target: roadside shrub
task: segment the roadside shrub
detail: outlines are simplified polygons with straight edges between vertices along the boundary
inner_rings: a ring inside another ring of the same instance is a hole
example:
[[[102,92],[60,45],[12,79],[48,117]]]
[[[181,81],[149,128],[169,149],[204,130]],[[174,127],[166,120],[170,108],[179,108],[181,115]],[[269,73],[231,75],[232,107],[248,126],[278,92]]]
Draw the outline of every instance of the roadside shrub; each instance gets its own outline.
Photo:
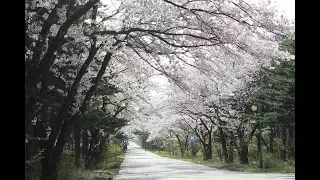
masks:
[[[77,180],[79,176],[77,166],[76,168],[75,161],[75,157],[74,153],[67,151],[62,156],[62,157],[58,173],[57,180]]]
[[[238,163],[231,163],[229,164],[223,164],[218,167],[219,168],[232,169],[239,168],[243,168],[248,166]]]
[[[295,166],[295,160],[293,159],[288,159],[287,164],[290,166]]]
[[[118,164],[117,164],[121,154],[122,156],[124,153],[119,145],[111,143],[110,142],[107,146],[106,150],[104,154],[105,158],[101,162],[101,168],[105,170],[109,170],[116,169],[118,166]]]
[[[284,162],[280,160],[273,155],[269,153],[265,153],[267,154],[264,154],[263,161],[263,166],[265,169],[274,168],[283,168],[284,166]]]
[[[42,153],[44,151],[40,151],[38,155],[33,156],[33,158],[25,162],[25,179],[29,179],[36,180],[40,179],[41,171],[41,165]]]
[[[187,151],[185,151],[183,158],[188,159],[192,158],[191,157],[191,152]]]

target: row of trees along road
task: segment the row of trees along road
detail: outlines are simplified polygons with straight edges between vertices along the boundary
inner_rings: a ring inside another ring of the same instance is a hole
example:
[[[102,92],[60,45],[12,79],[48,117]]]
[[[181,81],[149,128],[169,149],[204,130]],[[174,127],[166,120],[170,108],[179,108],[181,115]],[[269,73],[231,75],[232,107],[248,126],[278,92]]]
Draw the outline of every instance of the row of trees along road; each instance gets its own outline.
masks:
[[[235,88],[232,93],[225,96],[214,94],[215,90],[209,90],[210,81],[204,79],[198,78],[194,84],[190,84],[190,88],[184,93],[179,89],[173,94],[169,91],[169,99],[163,100],[165,108],[162,111],[165,117],[161,121],[153,122],[149,129],[144,132],[144,138],[149,146],[154,143],[160,141],[164,143],[168,152],[183,157],[192,157],[190,144],[187,139],[188,133],[194,133],[198,136],[198,141],[195,146],[195,153],[201,150],[203,159],[208,160],[213,159],[213,154],[223,156],[223,162],[228,163],[240,162],[242,164],[249,164],[249,159],[257,160],[260,151],[258,131],[258,121],[262,121],[262,142],[265,159],[265,167],[273,166],[278,167],[281,163],[277,165],[278,160],[286,161],[295,159],[295,86],[294,82],[295,72],[295,60],[291,58],[285,59],[280,59],[272,60],[270,66],[261,68],[250,75],[250,80],[246,81],[241,88]],[[279,47],[280,50],[285,51],[293,55],[295,54],[295,40],[283,40]],[[262,104],[262,116],[258,116],[253,112],[251,108],[255,104]],[[154,129],[161,126],[162,130]],[[203,79],[206,83],[200,83]],[[269,162],[274,165],[268,165]]]
[[[45,180],[56,179],[59,171],[61,157],[68,145],[74,143],[74,148],[77,159],[75,163],[79,165],[79,158],[85,159],[86,168],[94,167],[98,163],[97,154],[105,147],[112,134],[116,133],[127,124],[140,125],[144,107],[137,112],[135,107],[144,106],[150,102],[148,94],[152,88],[156,88],[155,83],[149,80],[154,75],[164,75],[182,90],[189,86],[183,83],[191,78],[181,76],[189,69],[183,66],[187,66],[201,71],[203,75],[208,75],[207,63],[227,63],[240,64],[246,61],[253,63],[252,70],[271,58],[280,56],[277,50],[277,43],[284,38],[291,38],[293,34],[292,24],[286,19],[278,17],[276,12],[266,4],[249,4],[244,1],[180,1],[162,0],[164,1],[124,0],[107,1],[99,0],[25,0],[25,133],[26,137],[25,154],[26,171],[30,174],[33,170],[32,163],[39,162],[40,179]],[[227,133],[225,129],[219,128],[220,134]],[[217,74],[216,78],[220,79],[222,74]],[[217,57],[224,53],[226,57]],[[31,179],[36,179],[36,177],[25,177]],[[217,120],[223,124],[223,119]]]

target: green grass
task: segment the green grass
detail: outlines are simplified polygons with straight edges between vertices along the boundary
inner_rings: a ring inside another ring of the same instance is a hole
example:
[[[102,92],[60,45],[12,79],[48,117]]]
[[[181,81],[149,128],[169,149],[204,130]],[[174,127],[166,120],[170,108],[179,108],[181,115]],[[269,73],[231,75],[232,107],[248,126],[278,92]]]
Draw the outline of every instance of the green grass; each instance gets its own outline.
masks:
[[[104,179],[106,180],[109,178],[113,178],[119,173],[120,167],[124,159],[124,152],[120,150],[122,149],[119,147],[114,147],[111,147],[107,153],[107,157],[109,157],[102,163],[101,168],[102,169],[94,170],[83,170],[81,173],[80,177],[84,179],[85,180],[100,180]]]
[[[203,165],[214,168],[218,168],[220,164],[221,163],[217,163],[217,161],[213,160],[211,160],[205,161],[201,159],[203,157],[197,157],[193,159],[192,159],[185,157],[177,156],[173,156],[164,151],[150,151],[153,153],[160,156],[170,158],[172,159],[176,159],[185,161],[194,163]]]
[[[202,156],[197,154],[197,157],[193,159],[188,158],[184,158],[180,156],[173,156],[164,151],[150,151],[153,153],[160,156],[169,158],[176,159],[203,165],[208,167],[215,168],[223,169],[233,171],[243,172],[264,173],[295,173],[295,169],[293,165],[291,165],[285,164],[285,167],[281,168],[276,168],[262,169],[258,168],[256,163],[255,162],[248,165],[243,165],[238,163],[228,164],[221,164],[217,156],[212,158],[214,159],[206,161],[202,160]]]
[[[119,170],[122,163],[124,159],[124,154],[125,153],[122,152],[118,153],[114,156],[110,157],[107,162],[103,165],[103,169],[106,170],[117,171]]]
[[[225,168],[225,169],[233,171],[246,172],[264,173],[295,173],[295,168],[293,167],[276,168],[265,169],[261,169],[256,167],[252,167],[248,166],[249,167],[237,168]]]
[[[80,173],[79,179],[89,180],[104,179],[108,179],[110,177],[114,177],[114,172],[106,170],[84,170],[80,172],[81,174]]]

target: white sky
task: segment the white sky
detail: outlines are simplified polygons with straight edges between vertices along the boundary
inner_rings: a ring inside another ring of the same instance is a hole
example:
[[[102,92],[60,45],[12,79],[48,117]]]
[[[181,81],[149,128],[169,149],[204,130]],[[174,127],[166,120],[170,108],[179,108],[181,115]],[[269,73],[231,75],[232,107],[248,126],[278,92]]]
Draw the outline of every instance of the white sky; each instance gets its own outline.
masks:
[[[284,16],[287,16],[289,19],[294,20],[295,18],[295,0],[272,0],[272,2],[278,5],[280,13],[282,11],[284,11]]]

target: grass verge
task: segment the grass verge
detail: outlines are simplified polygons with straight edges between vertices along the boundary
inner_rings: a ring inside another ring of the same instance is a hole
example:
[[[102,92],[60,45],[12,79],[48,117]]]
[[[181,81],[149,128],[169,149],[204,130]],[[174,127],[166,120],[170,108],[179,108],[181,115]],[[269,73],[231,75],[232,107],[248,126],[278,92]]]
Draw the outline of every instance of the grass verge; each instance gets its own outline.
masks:
[[[124,153],[123,151],[119,151],[111,154],[113,155],[109,157],[102,165],[101,169],[95,170],[85,170],[81,171],[80,175],[79,180],[110,180],[115,178],[115,177],[119,172],[121,165],[124,159]]]
[[[243,172],[262,173],[295,173],[295,169],[294,166],[285,165],[283,168],[272,168],[264,169],[258,168],[256,163],[252,163],[248,165],[238,164],[240,163],[225,164],[221,164],[219,161],[215,160],[211,160],[205,161],[200,157],[192,159],[186,158],[184,158],[180,156],[173,156],[167,153],[168,152],[158,151],[150,151],[153,153],[160,156],[175,159],[181,160],[194,163],[203,165],[208,167],[221,169],[233,171]]]

